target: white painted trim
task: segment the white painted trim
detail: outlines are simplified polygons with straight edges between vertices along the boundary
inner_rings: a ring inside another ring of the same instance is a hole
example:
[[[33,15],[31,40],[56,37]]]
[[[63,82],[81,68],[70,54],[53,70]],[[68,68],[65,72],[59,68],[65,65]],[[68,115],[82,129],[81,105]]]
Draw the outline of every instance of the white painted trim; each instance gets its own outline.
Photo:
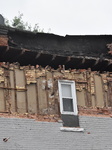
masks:
[[[77,106],[77,102],[76,93],[75,82],[70,80],[58,80],[59,93],[60,103],[60,110],[61,114],[65,114],[76,115],[78,114]],[[73,107],[74,111],[73,112],[63,111],[63,104],[62,97],[63,99],[62,94],[61,84],[67,84],[71,85],[72,92],[71,90],[73,102]]]
[[[84,128],[78,128],[66,127],[60,127],[61,132],[62,131],[69,132],[84,132]]]

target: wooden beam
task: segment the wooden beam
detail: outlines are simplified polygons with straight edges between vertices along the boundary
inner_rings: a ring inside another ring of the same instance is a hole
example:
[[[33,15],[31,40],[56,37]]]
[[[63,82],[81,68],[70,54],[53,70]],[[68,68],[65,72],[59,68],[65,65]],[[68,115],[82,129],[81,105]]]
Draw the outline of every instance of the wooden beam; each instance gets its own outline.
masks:
[[[99,62],[100,60],[100,58],[96,58],[96,60],[94,64],[95,67]]]
[[[38,59],[41,55],[43,53],[40,52],[39,54],[38,52],[35,58],[36,59]]]

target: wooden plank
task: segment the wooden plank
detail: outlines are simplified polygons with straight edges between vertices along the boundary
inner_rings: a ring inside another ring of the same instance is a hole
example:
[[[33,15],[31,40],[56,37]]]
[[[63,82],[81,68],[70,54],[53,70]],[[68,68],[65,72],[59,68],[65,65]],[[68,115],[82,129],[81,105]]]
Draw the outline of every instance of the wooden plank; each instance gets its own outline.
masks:
[[[60,117],[60,109],[59,102],[58,89],[57,85],[58,87],[58,81],[54,79],[54,73],[52,70],[52,77],[53,87],[51,95],[54,101],[54,112],[55,114],[59,114]]]
[[[37,114],[39,114],[39,99],[38,86],[38,80],[40,79],[36,79],[37,83],[36,81],[36,98],[37,110]]]
[[[87,85],[86,95],[87,97],[87,107],[91,107],[92,105],[91,91],[91,72],[87,71],[86,74],[86,79],[88,84]]]
[[[53,89],[54,95],[55,107],[55,111],[61,118],[60,107],[60,103],[59,94],[58,85],[58,81],[61,77],[61,80],[63,78],[63,74],[57,71],[54,71],[52,75],[53,77],[53,81],[54,79],[53,84]],[[66,73],[65,76],[68,76],[68,73]]]
[[[45,76],[46,82],[45,87],[46,95],[47,105],[48,115],[49,113],[50,107],[50,103],[51,103],[49,99],[49,93],[48,80],[48,76],[47,78],[48,74],[46,70],[45,71]]]
[[[27,89],[28,103],[28,113],[33,114],[37,114],[37,104],[36,91],[36,84],[34,83],[27,85]],[[41,94],[41,96],[42,96],[42,95]]]
[[[17,113],[17,92],[15,89],[14,93],[15,99],[15,110]],[[16,81],[15,68],[13,72],[14,80],[14,88],[16,89]]]
[[[25,92],[21,92],[17,91],[17,112],[20,113],[26,113],[26,109],[25,96]]]
[[[103,90],[103,95],[104,103],[104,107],[108,106],[107,105],[107,102],[106,97],[105,88],[103,79],[103,75],[101,75],[102,86]]]
[[[27,83],[26,76],[25,67],[23,71],[24,72],[24,76],[25,86],[26,91],[25,92],[25,99],[26,109],[27,114],[28,112],[28,103],[27,90]]]
[[[4,94],[4,90],[2,89],[0,89],[0,111],[5,111],[5,107]],[[3,86],[3,83],[0,83],[0,86]]]
[[[96,99],[95,95],[91,95],[92,101],[92,107],[95,108],[96,106]]]
[[[51,114],[55,114],[55,102],[54,91],[53,87],[54,89],[53,85],[54,87],[54,84],[52,72],[47,72],[46,74],[47,86],[46,93],[47,91],[46,95],[47,93],[48,105],[47,107],[49,108],[49,113]]]
[[[25,89],[25,77],[23,69],[21,71],[19,68],[15,68],[15,72],[16,84],[16,88],[19,89],[21,90],[19,91],[18,90],[16,91],[17,97],[17,111],[18,113],[22,112],[20,113],[25,113],[26,111],[26,106],[25,95],[25,91],[22,90],[22,92],[21,89]]]
[[[112,107],[112,81],[108,83],[108,106],[111,107]]]
[[[10,77],[9,79],[10,75],[9,73],[8,66],[7,64],[6,66],[7,68],[4,69],[4,76],[3,74],[4,78],[4,82],[3,86],[4,90],[4,96],[5,110],[8,111],[10,114],[11,112],[11,101],[10,103],[11,98],[11,94],[9,89],[10,87]]]
[[[86,106],[85,103],[85,98],[84,91],[83,89],[80,93],[80,91],[76,91],[77,98],[77,102],[78,106]]]
[[[99,107],[104,107],[104,103],[103,90],[102,83],[101,76],[97,75],[94,76],[95,80],[95,85],[96,91],[97,105]]]
[[[42,114],[47,114],[48,112],[48,110],[47,105],[48,107],[47,102],[47,97],[45,89],[46,89],[46,81],[45,77],[40,77],[38,81],[38,90],[39,104],[39,113]]]
[[[97,107],[96,86],[95,86],[95,74],[93,75],[93,80],[94,80],[94,95],[92,96],[92,105],[93,107]],[[94,97],[94,98],[93,98]],[[94,99],[94,100],[93,100]]]
[[[15,99],[15,93],[16,91],[15,90],[11,90],[11,112],[16,112],[16,108]],[[14,80],[14,71],[12,70],[10,70],[10,88],[15,89]]]

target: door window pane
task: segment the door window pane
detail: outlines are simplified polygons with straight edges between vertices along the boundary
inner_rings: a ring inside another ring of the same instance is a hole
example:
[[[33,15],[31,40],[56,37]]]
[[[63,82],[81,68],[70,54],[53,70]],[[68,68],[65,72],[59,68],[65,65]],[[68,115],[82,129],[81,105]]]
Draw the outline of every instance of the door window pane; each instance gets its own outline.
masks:
[[[61,86],[62,90],[62,97],[72,97],[71,89],[71,85],[66,84],[62,84]]]
[[[73,108],[73,99],[63,98],[63,111],[73,112],[74,111]]]

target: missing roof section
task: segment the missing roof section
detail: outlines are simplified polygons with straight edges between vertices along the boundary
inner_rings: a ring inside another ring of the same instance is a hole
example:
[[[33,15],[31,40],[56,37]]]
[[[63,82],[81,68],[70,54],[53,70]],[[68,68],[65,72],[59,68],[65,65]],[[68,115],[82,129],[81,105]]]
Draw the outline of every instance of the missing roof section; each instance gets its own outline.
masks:
[[[0,45],[0,61],[8,62],[12,63],[13,62],[19,62],[21,66],[22,65],[34,65],[38,64],[44,67],[48,65],[55,69],[56,69],[61,65],[65,65],[65,69],[73,68],[78,69],[86,69],[91,68],[91,70],[96,71],[111,71],[112,73],[112,55],[110,55],[109,50],[107,46],[107,44],[112,42],[112,35],[96,35],[74,36],[65,36],[65,37],[52,34],[42,33],[34,33],[27,31],[21,31],[13,28],[2,26],[0,26],[0,38],[1,38],[5,35],[6,40],[7,40],[5,44],[4,45]]]

